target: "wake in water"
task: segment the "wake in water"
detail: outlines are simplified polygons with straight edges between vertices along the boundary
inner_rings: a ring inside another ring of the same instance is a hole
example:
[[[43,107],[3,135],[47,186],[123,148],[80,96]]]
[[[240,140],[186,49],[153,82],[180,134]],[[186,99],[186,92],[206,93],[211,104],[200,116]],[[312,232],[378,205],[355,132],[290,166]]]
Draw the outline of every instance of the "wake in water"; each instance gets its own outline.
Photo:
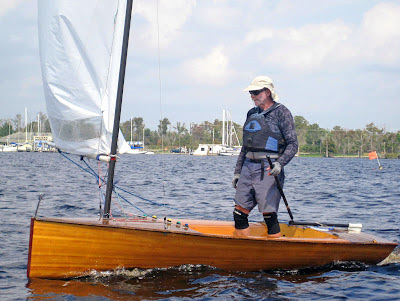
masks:
[[[217,268],[205,265],[199,265],[187,264],[182,266],[163,268],[159,268],[143,269],[139,268],[129,269],[122,268],[108,271],[91,271],[89,275],[80,277],[73,278],[86,281],[98,281],[102,279],[117,277],[121,277],[142,279],[145,277],[151,277],[157,274],[162,273],[174,272],[178,273],[187,274],[199,273],[207,271],[212,271],[219,270]]]
[[[364,271],[372,266],[361,262],[344,262],[338,261],[325,265],[321,266],[290,270],[270,270],[250,272],[228,272],[211,266],[203,265],[198,265],[188,264],[174,267],[145,269],[136,268],[132,269],[126,269],[122,268],[108,271],[91,271],[89,275],[75,278],[72,278],[79,281],[98,282],[107,281],[119,278],[132,279],[143,279],[147,277],[154,278],[161,274],[171,274],[190,275],[214,272],[219,274],[246,275],[251,275],[260,274],[272,276],[301,275],[307,276],[313,274],[326,272],[334,270],[341,271]],[[392,254],[378,266],[382,266],[400,262],[399,259],[399,254],[394,254],[391,259]]]
[[[395,263],[400,263],[400,246],[397,246],[389,256],[378,265],[385,265]]]

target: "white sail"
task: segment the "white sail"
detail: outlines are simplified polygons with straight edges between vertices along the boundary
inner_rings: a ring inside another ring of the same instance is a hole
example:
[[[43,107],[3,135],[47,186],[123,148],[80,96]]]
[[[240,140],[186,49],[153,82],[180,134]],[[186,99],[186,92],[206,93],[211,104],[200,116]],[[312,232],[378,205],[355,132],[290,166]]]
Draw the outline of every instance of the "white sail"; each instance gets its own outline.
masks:
[[[110,150],[120,66],[126,6],[126,1],[70,0],[39,0],[38,10],[40,54],[43,84],[47,110],[55,144],[59,149],[73,154],[86,155],[109,154]],[[129,148],[120,131],[118,148],[120,153],[126,152]]]

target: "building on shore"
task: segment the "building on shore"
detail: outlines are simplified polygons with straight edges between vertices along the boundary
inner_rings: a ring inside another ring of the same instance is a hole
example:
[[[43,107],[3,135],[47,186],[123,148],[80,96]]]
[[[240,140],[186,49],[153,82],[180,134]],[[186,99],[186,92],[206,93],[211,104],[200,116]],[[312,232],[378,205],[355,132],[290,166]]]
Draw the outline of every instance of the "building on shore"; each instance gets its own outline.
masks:
[[[52,141],[52,137],[51,133],[44,133],[39,136],[35,136],[35,133],[26,133],[18,132],[0,138],[0,152],[40,152],[55,151],[55,148],[47,144]]]

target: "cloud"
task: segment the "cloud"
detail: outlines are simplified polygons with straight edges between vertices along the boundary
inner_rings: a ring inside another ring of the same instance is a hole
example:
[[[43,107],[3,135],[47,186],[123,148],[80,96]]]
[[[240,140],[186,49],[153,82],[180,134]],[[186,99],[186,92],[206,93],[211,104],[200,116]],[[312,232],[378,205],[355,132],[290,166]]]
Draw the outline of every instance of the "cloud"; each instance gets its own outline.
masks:
[[[271,28],[260,28],[262,29],[257,29],[250,32],[246,35],[245,40],[245,44],[247,45],[255,43],[260,42],[266,39],[272,39],[274,36],[274,30]]]
[[[229,59],[225,53],[222,46],[216,47],[206,56],[189,60],[183,63],[182,69],[186,79],[193,80],[198,84],[204,84],[208,85],[217,86],[224,85],[229,78],[231,73],[229,69]]]
[[[179,36],[180,30],[186,22],[189,17],[192,13],[192,9],[196,4],[196,0],[176,0],[172,1],[162,0],[159,1],[158,14],[157,13],[157,3],[153,1],[140,0],[135,2],[134,14],[142,16],[147,21],[143,26],[136,31],[139,36],[140,41],[149,47],[153,48],[158,42],[158,35],[160,40],[160,46],[165,47]]]
[[[325,70],[335,70],[362,65],[375,65],[383,67],[400,66],[400,5],[393,3],[380,3],[375,6],[365,13],[359,26],[348,24],[341,20],[318,24],[308,24],[301,27],[280,28],[266,27],[248,32],[244,39],[244,44],[256,50],[256,54],[261,62],[269,66],[275,66],[296,72],[315,72]]]
[[[375,6],[366,13],[365,13],[360,30],[360,39],[365,51],[365,57],[376,64],[383,64],[389,66],[397,65],[397,67],[400,67],[400,5],[393,3],[380,3]]]
[[[8,11],[12,10],[18,6],[22,0],[1,0],[0,5],[0,17],[8,13]]]
[[[213,5],[211,6],[203,2],[198,4],[196,8],[196,12],[195,16],[196,20],[201,27],[208,27],[219,28],[230,29],[234,23],[243,16],[242,11],[237,7],[233,6],[231,2],[227,1],[214,1]]]
[[[344,59],[351,55],[351,51],[343,51],[348,47],[343,47],[348,41],[351,35],[353,29],[339,20],[330,23],[305,25],[299,28],[292,28],[278,29],[270,28],[260,29],[248,33],[245,38],[245,43],[249,45],[262,42],[271,46],[265,48],[264,52],[259,53],[260,61],[269,66],[274,65],[295,71],[307,71],[311,72],[321,68],[328,63],[339,59]]]
[[[400,5],[393,3],[380,3],[374,7],[364,15],[362,26],[363,30],[371,36],[371,38],[380,40],[377,42],[385,42],[393,38],[400,36]]]

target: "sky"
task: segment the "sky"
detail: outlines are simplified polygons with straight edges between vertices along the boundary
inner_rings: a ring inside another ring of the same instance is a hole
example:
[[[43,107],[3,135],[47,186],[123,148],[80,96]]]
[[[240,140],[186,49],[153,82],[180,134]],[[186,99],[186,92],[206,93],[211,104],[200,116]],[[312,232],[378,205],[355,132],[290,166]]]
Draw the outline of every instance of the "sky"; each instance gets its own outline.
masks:
[[[234,122],[244,124],[246,113],[252,106],[249,93],[243,91],[257,75],[265,75],[272,78],[280,100],[293,114],[303,116],[310,124],[317,123],[321,128],[332,129],[335,125],[347,129],[363,129],[369,122],[389,131],[400,131],[400,1],[348,0],[253,0],[249,1],[197,0],[158,0],[158,22],[157,21],[157,0],[143,0],[134,2],[122,114],[122,122],[132,117],[144,117],[145,126],[155,130],[160,119],[166,117],[174,126],[178,122],[184,123],[221,120],[223,110],[230,110]],[[18,114],[23,115],[27,106],[31,121],[39,111],[46,112],[41,79],[37,25],[37,2],[32,0],[0,0],[0,7],[0,119],[13,118]]]

